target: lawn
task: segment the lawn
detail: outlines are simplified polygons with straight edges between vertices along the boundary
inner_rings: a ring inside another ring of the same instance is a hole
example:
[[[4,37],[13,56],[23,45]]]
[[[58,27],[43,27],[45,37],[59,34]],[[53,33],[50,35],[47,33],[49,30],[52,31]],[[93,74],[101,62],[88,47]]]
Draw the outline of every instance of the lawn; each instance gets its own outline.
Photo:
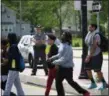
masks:
[[[82,47],[82,38],[74,37],[72,40],[72,46],[75,47]]]

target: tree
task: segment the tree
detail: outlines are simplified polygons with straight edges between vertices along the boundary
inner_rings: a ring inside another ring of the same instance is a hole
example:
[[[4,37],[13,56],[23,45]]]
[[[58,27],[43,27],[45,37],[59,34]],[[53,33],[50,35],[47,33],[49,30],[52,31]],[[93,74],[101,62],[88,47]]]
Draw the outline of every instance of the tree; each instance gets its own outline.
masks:
[[[37,0],[39,1],[34,0],[30,1],[30,0],[23,1],[21,0],[22,4],[22,20],[29,21],[31,22],[31,24],[35,25],[39,23],[46,27],[53,27],[60,26],[60,22],[63,23],[66,17],[68,18],[67,14],[72,12],[68,12],[69,8],[70,10],[69,6],[73,6],[73,3],[70,3],[74,1],[72,1],[62,0],[64,1],[58,0],[45,1],[41,1]],[[15,2],[12,0],[8,1],[10,0],[4,0],[3,3],[4,3],[8,6],[13,9],[17,12],[17,17],[19,17],[19,1],[15,1]],[[63,8],[66,10],[62,10],[62,9],[64,5],[67,5],[67,8]],[[62,19],[62,20],[59,19],[63,18]]]

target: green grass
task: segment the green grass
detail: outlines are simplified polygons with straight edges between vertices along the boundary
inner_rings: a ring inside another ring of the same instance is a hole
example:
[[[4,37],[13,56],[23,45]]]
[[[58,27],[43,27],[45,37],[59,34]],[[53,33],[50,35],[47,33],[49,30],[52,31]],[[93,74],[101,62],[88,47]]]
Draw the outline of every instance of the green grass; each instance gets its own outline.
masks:
[[[108,55],[108,52],[104,52],[103,55]]]
[[[82,47],[82,38],[74,37],[72,40],[72,46],[75,47]]]

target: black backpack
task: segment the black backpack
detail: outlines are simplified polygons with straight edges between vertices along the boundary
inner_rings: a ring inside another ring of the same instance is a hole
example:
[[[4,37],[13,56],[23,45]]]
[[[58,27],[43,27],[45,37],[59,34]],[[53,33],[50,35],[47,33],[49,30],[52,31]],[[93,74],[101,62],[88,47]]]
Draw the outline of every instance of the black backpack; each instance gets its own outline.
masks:
[[[100,35],[101,42],[99,46],[100,46],[102,52],[108,52],[108,40],[103,34],[99,32],[100,33],[95,33]]]

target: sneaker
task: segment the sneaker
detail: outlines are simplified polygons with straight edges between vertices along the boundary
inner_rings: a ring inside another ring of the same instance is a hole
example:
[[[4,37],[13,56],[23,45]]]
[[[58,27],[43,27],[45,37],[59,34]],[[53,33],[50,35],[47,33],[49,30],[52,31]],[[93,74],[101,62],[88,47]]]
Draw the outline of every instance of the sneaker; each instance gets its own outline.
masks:
[[[87,92],[82,95],[84,96],[90,96],[90,94],[91,93]]]
[[[94,83],[91,83],[91,84],[88,89],[92,89],[97,87],[98,86]]]
[[[108,84],[104,83],[103,84],[98,90],[103,90],[107,88],[108,87],[109,87],[109,86],[106,85]]]

